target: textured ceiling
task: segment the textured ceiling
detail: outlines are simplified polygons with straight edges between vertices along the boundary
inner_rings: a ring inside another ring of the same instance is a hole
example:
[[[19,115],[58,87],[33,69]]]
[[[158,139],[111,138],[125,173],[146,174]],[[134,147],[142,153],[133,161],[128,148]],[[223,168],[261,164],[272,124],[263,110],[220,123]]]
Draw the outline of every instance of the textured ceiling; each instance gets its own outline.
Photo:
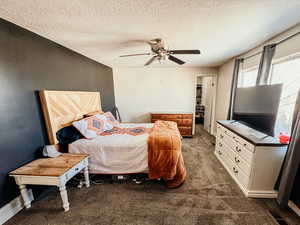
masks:
[[[211,66],[218,65],[224,61],[249,49],[292,26],[300,21],[300,0],[294,0],[155,0],[14,0],[0,0],[0,17],[26,28],[97,61],[110,66],[142,66],[150,57],[145,56],[126,58],[118,58],[119,55],[125,54],[149,52],[149,47],[144,41],[159,37],[164,39],[171,49],[198,49],[202,50],[202,55],[182,56],[178,57],[188,62],[183,66]],[[164,62],[160,65],[157,61],[152,66],[161,66],[172,67],[177,65],[172,62]]]

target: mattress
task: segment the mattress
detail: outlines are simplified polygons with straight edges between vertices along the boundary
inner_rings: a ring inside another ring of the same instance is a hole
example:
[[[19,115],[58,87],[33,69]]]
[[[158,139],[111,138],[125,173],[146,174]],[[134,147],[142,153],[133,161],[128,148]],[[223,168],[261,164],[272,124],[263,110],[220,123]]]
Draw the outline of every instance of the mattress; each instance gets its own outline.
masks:
[[[98,136],[93,139],[81,139],[76,141],[69,145],[69,152],[77,154],[89,154],[89,167],[90,173],[101,174],[120,174],[148,172],[148,146],[147,141],[149,136],[149,132],[144,134],[135,136],[128,134],[115,134],[104,136]],[[122,123],[120,127],[125,128],[141,127],[152,128],[154,124],[148,123]]]

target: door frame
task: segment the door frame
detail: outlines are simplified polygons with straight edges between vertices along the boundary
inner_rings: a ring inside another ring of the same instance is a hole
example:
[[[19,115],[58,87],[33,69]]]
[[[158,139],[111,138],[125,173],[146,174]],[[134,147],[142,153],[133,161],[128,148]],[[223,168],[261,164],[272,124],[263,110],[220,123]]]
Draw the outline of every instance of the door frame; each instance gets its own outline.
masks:
[[[213,79],[213,88],[212,95],[213,93],[212,99],[211,118],[210,128],[209,132],[210,134],[215,136],[215,130],[216,132],[215,125],[216,127],[215,114],[216,105],[217,87],[217,81],[218,83],[217,75],[219,74],[212,73],[214,74],[209,74],[203,73],[205,74],[200,73],[195,76],[194,89],[194,100],[193,119],[193,125],[194,123],[193,130],[193,134],[195,134],[195,125],[196,107],[196,97],[197,79],[199,77],[212,77]]]

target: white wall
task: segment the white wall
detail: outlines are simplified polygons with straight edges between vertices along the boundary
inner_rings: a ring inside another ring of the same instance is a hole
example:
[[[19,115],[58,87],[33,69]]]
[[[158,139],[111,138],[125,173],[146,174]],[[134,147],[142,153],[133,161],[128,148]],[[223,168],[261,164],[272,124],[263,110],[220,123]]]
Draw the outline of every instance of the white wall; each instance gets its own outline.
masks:
[[[235,57],[222,65],[219,69],[218,76],[217,96],[216,111],[216,120],[226,119],[228,110],[230,94],[231,84],[233,72]],[[274,56],[274,60],[293,54],[300,52],[300,35],[295,37],[282,44],[277,46],[275,55]],[[300,31],[300,23],[298,25],[274,37],[266,42],[255,48],[237,57],[246,57],[255,53],[262,51],[262,47],[267,44],[277,42],[291,35]],[[258,65],[260,59],[260,55],[257,56],[245,61],[243,67],[244,69]]]
[[[167,111],[194,112],[195,107],[196,83],[196,75],[217,75],[217,69],[213,68],[175,68],[113,68],[116,105],[119,109],[123,122],[150,122],[150,113],[158,111]]]

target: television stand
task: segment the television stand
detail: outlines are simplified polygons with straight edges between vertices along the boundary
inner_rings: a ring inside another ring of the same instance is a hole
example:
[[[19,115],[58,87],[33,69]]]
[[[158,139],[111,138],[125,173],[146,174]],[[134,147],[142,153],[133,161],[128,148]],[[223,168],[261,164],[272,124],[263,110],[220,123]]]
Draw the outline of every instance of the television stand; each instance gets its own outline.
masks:
[[[216,156],[247,197],[262,198],[277,198],[277,192],[274,188],[287,148],[287,144],[282,144],[275,138],[262,133],[239,122],[239,121],[224,120],[217,123],[217,130],[215,154]]]

